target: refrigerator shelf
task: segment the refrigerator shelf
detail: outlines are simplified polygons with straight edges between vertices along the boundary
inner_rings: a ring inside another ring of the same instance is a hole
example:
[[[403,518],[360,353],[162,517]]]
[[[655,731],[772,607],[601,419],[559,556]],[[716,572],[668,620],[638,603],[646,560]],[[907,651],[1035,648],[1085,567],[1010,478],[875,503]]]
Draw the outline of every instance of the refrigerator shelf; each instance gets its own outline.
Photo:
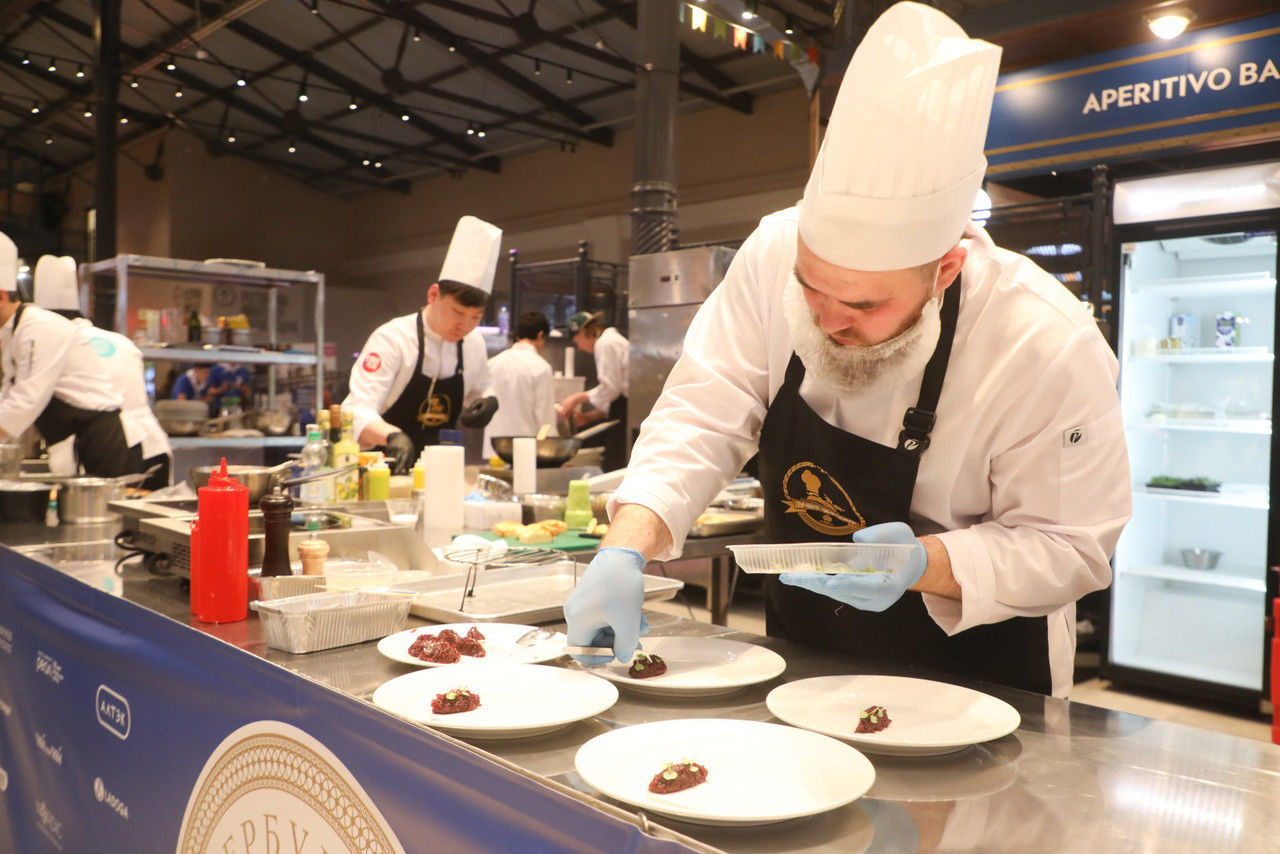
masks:
[[[1194,569],[1173,565],[1155,565],[1153,566],[1130,566],[1119,569],[1118,573],[1127,576],[1138,576],[1163,580],[1189,583],[1240,590],[1256,593],[1265,593],[1265,581],[1261,578],[1254,579],[1226,572],[1220,567],[1214,570]]]
[[[1168,502],[1208,504],[1219,506],[1237,507],[1242,509],[1265,510],[1269,509],[1269,500],[1263,495],[1237,495],[1189,490],[1163,489],[1136,485],[1132,490],[1133,496],[1142,496]]]
[[[1267,347],[1253,347],[1223,348],[1187,348],[1179,351],[1133,356],[1130,361],[1140,363],[1197,364],[1238,365],[1244,363],[1269,363],[1274,360],[1274,356]]]
[[[1248,435],[1271,436],[1272,426],[1269,419],[1166,419],[1161,420],[1147,419],[1130,426],[1156,430],[1217,432]]]
[[[1252,671],[1237,670],[1211,664],[1202,664],[1181,658],[1139,654],[1114,657],[1115,663],[1126,667],[1169,674],[1189,679],[1252,690],[1258,690],[1260,686],[1260,677]]]
[[[1276,288],[1276,281],[1267,270],[1241,273],[1203,276],[1191,276],[1152,280],[1144,283],[1134,282],[1129,287],[1130,293],[1177,297],[1209,296],[1213,297],[1268,293]]]

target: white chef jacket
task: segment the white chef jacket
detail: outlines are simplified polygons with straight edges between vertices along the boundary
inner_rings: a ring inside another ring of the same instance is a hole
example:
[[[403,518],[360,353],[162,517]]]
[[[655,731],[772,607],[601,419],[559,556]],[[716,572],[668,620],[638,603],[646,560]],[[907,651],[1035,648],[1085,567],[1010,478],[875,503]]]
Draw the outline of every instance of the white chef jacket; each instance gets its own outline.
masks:
[[[595,409],[606,412],[612,402],[620,396],[627,394],[629,386],[629,342],[615,328],[611,327],[604,330],[595,342],[593,353],[597,375],[598,384],[587,392],[587,400]]]
[[[490,438],[496,436],[535,436],[543,425],[551,425],[550,435],[556,435],[556,420],[554,388],[552,368],[532,343],[526,340],[518,340],[508,349],[494,356],[488,363],[494,391],[500,406],[485,430],[483,453],[486,458],[493,454]]]
[[[395,318],[379,326],[370,336],[351,370],[348,395],[341,406],[352,411],[354,436],[358,439],[365,427],[376,420],[396,401],[418,366],[417,312]],[[464,405],[492,393],[486,346],[479,330],[473,330],[462,339],[464,367]],[[423,311],[424,343],[423,375],[443,379],[453,376],[457,369],[456,342],[446,342],[427,325],[424,307]]]
[[[1111,583],[1110,556],[1131,511],[1129,471],[1116,385],[1118,363],[1086,308],[1058,282],[1026,258],[995,247],[986,233],[971,223],[955,339],[928,450],[922,455],[911,507],[911,524],[917,536],[936,534],[946,548],[963,598],[923,597],[930,615],[947,634],[1014,616],[1047,616],[1053,693],[1064,697],[1071,684],[1075,639],[1075,600]],[[695,315],[679,358],[632,451],[627,476],[609,504],[639,503],[656,512],[670,529],[674,543],[658,559],[678,557],[690,525],[755,450],[767,407],[781,385],[793,350],[783,309],[783,292],[796,258],[796,212],[793,208],[767,216],[740,249],[722,283]],[[905,411],[917,402],[922,373],[897,387],[875,388],[859,395],[838,395],[806,376],[799,393],[814,412],[836,428],[895,447]]]
[[[15,333],[16,313],[0,330],[0,351],[3,355],[3,383],[0,387],[0,431],[14,438],[33,424],[54,396],[68,404],[88,410],[104,411],[122,408],[122,396],[112,384],[91,344],[70,320],[32,304],[26,304]]]
[[[96,327],[85,317],[71,319],[81,335],[89,342],[104,368],[113,387],[120,392],[122,399],[122,421],[126,442],[130,447],[141,442],[141,452],[144,460],[163,454],[172,455],[171,446],[167,435],[154,415],[145,387],[143,355],[133,342],[121,334]],[[67,439],[48,448],[51,472],[55,474],[74,474],[76,465],[72,453],[72,439]]]

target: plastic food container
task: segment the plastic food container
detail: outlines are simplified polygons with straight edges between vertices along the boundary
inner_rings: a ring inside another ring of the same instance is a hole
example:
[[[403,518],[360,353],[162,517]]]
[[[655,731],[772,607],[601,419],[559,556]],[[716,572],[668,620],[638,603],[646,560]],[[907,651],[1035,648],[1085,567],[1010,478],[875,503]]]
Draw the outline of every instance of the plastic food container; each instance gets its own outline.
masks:
[[[747,573],[774,574],[794,572],[812,572],[832,574],[877,571],[895,573],[905,569],[915,546],[911,544],[830,543],[807,543],[732,545],[728,546],[739,566]]]
[[[292,653],[305,653],[334,648],[380,638],[401,631],[406,623],[412,597],[401,594],[349,591],[332,593],[315,593],[268,601],[254,601],[251,606],[261,616],[266,642],[270,647]]]

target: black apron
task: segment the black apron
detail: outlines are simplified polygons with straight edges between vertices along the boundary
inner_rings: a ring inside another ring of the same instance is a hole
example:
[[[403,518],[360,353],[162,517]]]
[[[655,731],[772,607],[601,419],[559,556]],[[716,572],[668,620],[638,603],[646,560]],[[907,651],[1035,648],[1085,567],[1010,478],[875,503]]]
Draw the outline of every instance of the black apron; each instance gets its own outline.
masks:
[[[53,445],[75,435],[73,446],[78,461],[88,475],[99,477],[114,477],[141,471],[141,445],[131,448],[127,445],[119,410],[93,410],[75,406],[54,396],[35,420],[35,427],[47,445]],[[27,305],[23,303],[16,311],[14,321],[15,334]]]
[[[620,395],[610,404],[605,420],[619,422],[610,428],[583,441],[581,447],[603,447],[602,468],[606,473],[624,468],[627,464],[626,434],[627,426],[627,395]],[[593,425],[588,425],[582,429],[588,429]]]
[[[416,450],[420,452],[425,446],[438,444],[440,429],[455,429],[463,404],[465,389],[464,380],[463,344],[461,338],[457,343],[456,355],[457,365],[455,375],[434,381],[424,374],[425,355],[424,346],[424,323],[421,310],[417,316],[417,332],[418,354],[417,367],[401,394],[382,415],[383,419],[405,433],[414,443]]]
[[[917,406],[907,409],[897,447],[887,447],[833,427],[812,411],[798,393],[806,372],[799,357],[792,353],[784,381],[767,412],[760,435],[759,474],[765,496],[765,525],[770,542],[846,541],[860,528],[892,521],[908,522],[921,453],[927,449],[954,336],[962,286],[959,281],[946,290],[941,311],[942,328],[938,343],[926,367]],[[1051,694],[1046,617],[1022,617],[972,627],[950,637],[928,615],[921,593],[910,591],[882,613],[863,611],[821,595],[781,583],[774,577],[766,582],[766,624],[768,634],[840,651],[877,664],[909,666]]]

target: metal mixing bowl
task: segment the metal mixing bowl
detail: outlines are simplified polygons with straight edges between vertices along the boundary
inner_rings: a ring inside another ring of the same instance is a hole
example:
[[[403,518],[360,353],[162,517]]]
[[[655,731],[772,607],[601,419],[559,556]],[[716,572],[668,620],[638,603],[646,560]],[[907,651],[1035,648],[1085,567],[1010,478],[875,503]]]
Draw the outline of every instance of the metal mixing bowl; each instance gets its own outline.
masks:
[[[1215,569],[1221,557],[1221,551],[1199,548],[1183,548],[1180,552],[1183,563],[1189,568],[1198,569]]]

